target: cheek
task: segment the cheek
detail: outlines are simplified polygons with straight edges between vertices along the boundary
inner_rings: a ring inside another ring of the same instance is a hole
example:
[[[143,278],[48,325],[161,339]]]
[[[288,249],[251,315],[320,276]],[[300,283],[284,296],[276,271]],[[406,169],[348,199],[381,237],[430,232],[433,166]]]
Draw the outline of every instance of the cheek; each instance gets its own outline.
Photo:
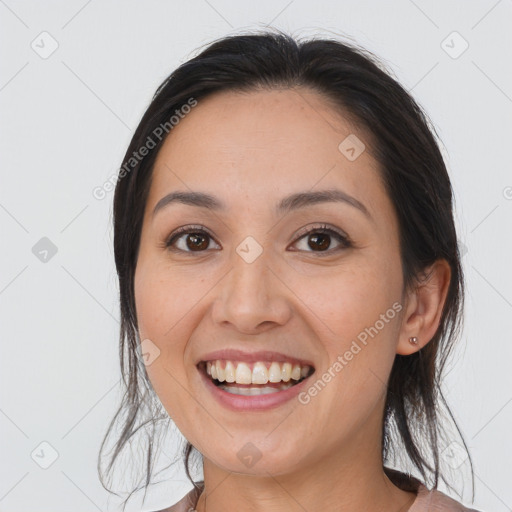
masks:
[[[191,403],[188,385],[191,369],[186,367],[187,355],[187,344],[197,318],[201,314],[200,299],[205,292],[192,285],[192,276],[177,272],[165,267],[161,262],[149,260],[138,265],[134,281],[134,291],[140,339],[144,342],[148,338],[157,348],[160,354],[145,368],[152,386],[166,410],[177,425],[186,428],[187,421],[192,421],[193,415],[201,413],[199,405]],[[185,422],[184,417],[190,418]]]
[[[375,261],[367,260],[364,265],[351,266],[349,270],[339,272],[323,279],[311,280],[294,289],[311,311],[310,320],[316,326],[315,330],[327,357],[323,370],[325,378],[335,382],[331,387],[332,392],[341,398],[338,402],[342,408],[362,405],[361,398],[365,394],[370,401],[374,401],[383,388],[393,364],[400,314],[402,307],[398,300],[400,296],[400,280],[396,281],[396,269],[392,275],[390,268],[385,272],[386,265]]]
[[[389,269],[385,272],[383,266],[373,264],[369,260],[358,262],[357,266],[348,264],[336,270],[332,268],[322,276],[318,275],[313,279],[306,279],[294,277],[293,290],[311,313],[311,318],[328,340],[337,345],[350,337],[354,336],[379,320],[380,316],[386,312],[400,296],[396,283]]]
[[[176,379],[183,379],[184,371],[184,354],[186,335],[183,331],[185,322],[178,322],[185,314],[184,310],[185,306],[182,294],[176,294],[176,284],[163,278],[156,265],[138,268],[135,277],[135,299],[140,338],[143,345],[146,344],[158,354],[146,368],[147,373],[156,392],[162,398],[161,392],[165,386],[167,390],[165,394],[177,392],[179,386]],[[172,391],[167,388],[173,387]]]
[[[311,399],[316,409],[315,414],[325,426],[325,431],[342,433],[347,436],[363,429],[366,422],[371,418],[377,423],[380,416],[380,407],[385,397],[386,386],[395,356],[395,349],[400,306],[386,287],[384,282],[367,273],[368,281],[361,275],[354,275],[339,282],[331,281],[323,288],[323,295],[318,290],[314,293],[316,304],[315,311],[321,318],[323,322],[316,322],[320,330],[321,348],[326,352],[326,360],[316,378],[325,383],[315,386],[319,391],[310,388]]]
[[[180,319],[184,318],[191,311],[198,299],[194,297],[200,292],[193,293],[194,288],[188,280],[175,272],[155,262],[151,264],[144,264],[138,267],[135,276],[135,299],[137,315],[141,337],[146,337],[167,343],[174,338],[179,338],[174,334],[179,328]]]

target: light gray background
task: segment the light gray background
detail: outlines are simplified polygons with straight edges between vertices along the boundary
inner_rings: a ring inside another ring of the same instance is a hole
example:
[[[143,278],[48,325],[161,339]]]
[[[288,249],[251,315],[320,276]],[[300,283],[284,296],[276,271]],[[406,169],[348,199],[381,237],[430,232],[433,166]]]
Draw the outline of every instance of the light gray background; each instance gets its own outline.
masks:
[[[103,200],[95,200],[91,191],[116,172],[131,136],[157,85],[176,66],[194,55],[197,47],[215,38],[250,28],[262,28],[268,23],[297,35],[349,36],[379,55],[431,116],[443,142],[455,192],[460,243],[467,249],[463,260],[468,286],[466,324],[462,343],[454,355],[446,383],[447,396],[474,457],[476,478],[476,509],[498,512],[512,510],[511,463],[512,388],[511,383],[512,274],[511,269],[512,176],[509,158],[512,114],[512,1],[346,0],[237,2],[233,0],[151,1],[28,1],[0,0],[0,46],[1,184],[0,193],[1,256],[0,291],[1,334],[0,471],[0,511],[76,511],[115,510],[116,503],[101,486],[96,476],[96,456],[102,436],[120,398],[118,359],[118,291],[112,251],[111,193]],[[169,482],[154,488],[144,511],[173,503],[190,489],[183,472],[169,473]],[[45,262],[35,256],[45,236],[58,248]],[[34,461],[49,462],[52,451],[44,441],[60,454],[51,466],[44,470]]]

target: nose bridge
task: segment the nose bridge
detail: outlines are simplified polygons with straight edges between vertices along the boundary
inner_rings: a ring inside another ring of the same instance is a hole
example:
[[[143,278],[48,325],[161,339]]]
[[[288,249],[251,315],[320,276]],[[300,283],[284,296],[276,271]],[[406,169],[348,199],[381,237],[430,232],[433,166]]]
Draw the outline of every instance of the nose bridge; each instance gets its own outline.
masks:
[[[269,274],[273,276],[268,267],[272,263],[269,261],[270,251],[268,248],[264,248],[254,237],[248,236],[236,247],[231,259],[232,269],[230,278],[229,295],[230,297],[241,304],[245,303],[253,305],[258,302],[264,303],[268,301],[270,292],[268,280]]]
[[[246,237],[235,249],[231,258],[231,269],[222,284],[222,290],[218,297],[215,312],[215,321],[220,322],[229,322],[235,325],[239,330],[249,332],[265,322],[284,323],[289,313],[289,306],[285,293],[286,287],[282,286],[272,270],[271,250],[262,246],[252,237]]]

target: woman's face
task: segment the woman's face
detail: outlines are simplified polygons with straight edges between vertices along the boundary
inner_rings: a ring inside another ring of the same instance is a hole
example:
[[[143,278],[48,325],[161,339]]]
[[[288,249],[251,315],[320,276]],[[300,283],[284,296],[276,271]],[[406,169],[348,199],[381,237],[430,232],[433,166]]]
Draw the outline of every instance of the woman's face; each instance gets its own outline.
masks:
[[[316,464],[380,455],[380,435],[386,384],[397,349],[400,330],[402,280],[397,220],[391,203],[380,180],[376,162],[360,143],[366,143],[364,134],[331,108],[318,93],[303,88],[294,90],[263,91],[244,93],[223,92],[202,100],[173,129],[159,153],[146,206],[135,278],[135,299],[142,349],[149,353],[147,371],[158,397],[184,436],[205,456],[205,465],[248,474],[286,474]],[[310,363],[315,373],[286,391],[277,391],[279,384],[270,385],[272,393],[250,396],[236,394],[233,382],[223,391],[205,373],[206,361],[218,360],[222,371],[229,359],[239,380],[265,378],[265,369],[277,380],[288,372],[286,363]],[[211,195],[222,209],[172,200],[154,213],[155,206],[168,194],[176,192]],[[296,194],[313,194],[338,190],[338,200],[285,200]],[[185,232],[177,235],[169,247],[165,245],[178,228],[188,226]],[[211,354],[229,349],[242,351],[238,354]],[[336,231],[350,239],[349,246],[336,236]]]

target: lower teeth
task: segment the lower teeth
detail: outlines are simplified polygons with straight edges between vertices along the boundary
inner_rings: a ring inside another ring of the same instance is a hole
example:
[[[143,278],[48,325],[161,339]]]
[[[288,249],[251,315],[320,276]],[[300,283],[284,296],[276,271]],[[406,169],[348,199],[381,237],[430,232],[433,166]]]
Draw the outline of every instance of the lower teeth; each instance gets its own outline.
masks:
[[[283,383],[278,387],[265,386],[261,385],[258,387],[239,387],[235,385],[231,385],[219,384],[218,387],[232,394],[241,395],[251,396],[269,394],[278,392],[292,387],[295,383],[290,382],[286,383]]]

